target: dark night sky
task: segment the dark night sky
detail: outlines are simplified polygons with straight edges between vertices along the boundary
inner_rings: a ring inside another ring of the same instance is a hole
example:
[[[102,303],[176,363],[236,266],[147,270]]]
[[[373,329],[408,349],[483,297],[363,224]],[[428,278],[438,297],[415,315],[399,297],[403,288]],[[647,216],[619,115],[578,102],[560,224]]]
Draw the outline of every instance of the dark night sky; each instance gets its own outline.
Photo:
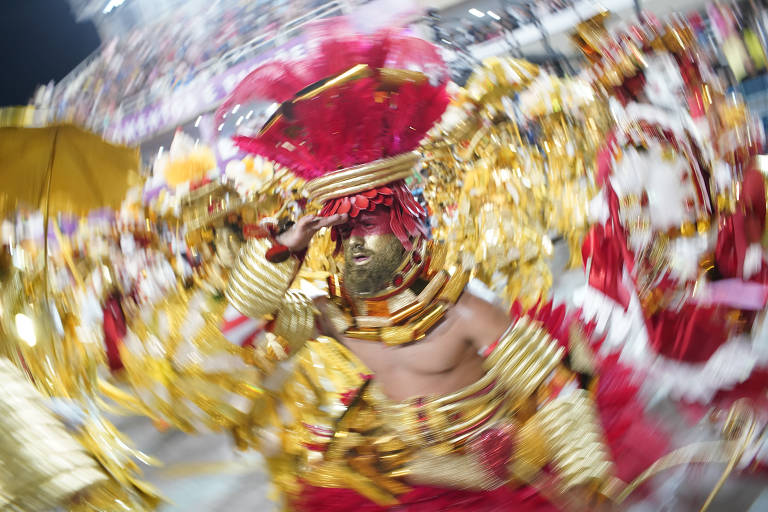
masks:
[[[89,22],[77,24],[65,0],[0,0],[0,106],[26,104],[34,92],[36,85],[62,78],[99,45],[99,37],[95,27]]]

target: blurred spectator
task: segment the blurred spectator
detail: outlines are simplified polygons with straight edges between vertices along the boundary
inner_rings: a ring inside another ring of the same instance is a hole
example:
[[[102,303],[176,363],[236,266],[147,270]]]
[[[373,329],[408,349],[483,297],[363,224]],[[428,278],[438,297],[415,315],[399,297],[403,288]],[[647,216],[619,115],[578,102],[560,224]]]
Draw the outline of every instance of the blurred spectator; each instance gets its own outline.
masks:
[[[160,100],[179,88],[198,80],[203,81],[254,54],[245,52],[239,57],[231,55],[225,63],[219,60],[228,52],[254,41],[260,42],[262,51],[276,43],[268,41],[277,35],[280,28],[313,10],[328,4],[329,0],[280,0],[264,1],[229,0],[215,3],[215,7],[203,13],[193,6],[179,8],[151,25],[139,27],[120,37],[106,43],[73,74],[44,95],[47,103],[56,118],[72,120],[98,130],[105,128],[116,118]],[[533,13],[519,7],[508,6],[498,21],[486,16],[482,19],[462,19],[460,24],[444,28],[444,34],[457,45],[468,46],[501,36],[504,30],[513,30],[532,21],[530,15],[539,16],[565,8],[565,0],[543,0],[538,2]],[[351,4],[365,4],[372,0],[352,0]],[[94,121],[103,124],[94,127]],[[338,10],[327,14],[340,14]]]
[[[567,8],[569,3],[564,0],[541,0],[536,2],[534,7],[530,10],[524,6],[507,5],[499,15],[500,19],[496,20],[487,16],[480,18],[467,17],[461,19],[458,24],[447,23],[442,27],[443,33],[448,35],[447,39],[457,45],[464,46],[481,43],[502,36],[504,30],[511,31],[533,22],[535,18],[539,18]]]
[[[289,22],[329,2],[329,0],[286,0],[264,1],[231,0],[222,7],[201,13],[196,8],[178,9],[151,25],[137,28],[119,38],[107,42],[76,72],[54,88],[49,103],[55,117],[69,119],[91,126],[95,118],[106,124],[114,117],[121,114],[121,105],[133,97],[142,96],[142,103],[152,103],[197,79],[208,79],[216,69],[216,61],[229,51],[242,46],[257,38],[267,39]],[[252,55],[247,54],[225,64],[231,66]]]

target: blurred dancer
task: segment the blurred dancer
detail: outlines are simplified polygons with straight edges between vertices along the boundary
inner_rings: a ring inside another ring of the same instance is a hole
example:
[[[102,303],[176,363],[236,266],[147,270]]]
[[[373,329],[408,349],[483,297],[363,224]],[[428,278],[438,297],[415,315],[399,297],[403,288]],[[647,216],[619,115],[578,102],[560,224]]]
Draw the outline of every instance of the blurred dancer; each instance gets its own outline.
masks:
[[[257,348],[255,361],[264,373],[269,394],[250,414],[259,434],[247,440],[266,453],[275,480],[292,510],[395,510],[428,511],[557,510],[568,505],[594,510],[601,498],[614,496],[622,486],[611,458],[624,445],[631,430],[624,412],[637,419],[642,410],[633,403],[633,389],[614,371],[607,387],[594,386],[595,363],[588,354],[589,329],[549,305],[529,314],[515,308],[511,315],[480,296],[485,294],[470,283],[471,261],[456,266],[446,263],[447,246],[428,238],[427,215],[405,184],[419,158],[412,152],[444,110],[446,71],[434,48],[422,40],[386,33],[368,37],[342,33],[318,43],[318,53],[306,62],[263,66],[247,77],[224,108],[258,99],[281,104],[257,135],[235,138],[241,148],[282,164],[304,180],[310,201],[321,206],[318,215],[306,215],[286,230],[273,224],[247,243],[231,273],[226,297],[242,314],[266,320],[270,334]],[[328,279],[329,294],[313,298],[292,286],[311,240],[320,229],[329,227],[335,254],[343,254],[342,272]],[[659,455],[662,448],[647,429],[643,433],[644,461],[624,451],[617,454],[642,469]],[[610,418],[599,418],[593,393],[603,389]]]
[[[596,321],[607,335],[599,351],[617,356],[645,378],[645,388],[657,401],[669,397],[687,414],[689,430],[702,419],[715,433],[736,410],[755,421],[743,464],[760,460],[761,429],[768,419],[765,395],[768,384],[768,352],[765,342],[765,309],[768,296],[768,267],[761,242],[765,232],[765,184],[754,157],[762,147],[763,130],[751,121],[744,105],[726,93],[700,52],[689,26],[676,18],[665,24],[648,15],[646,22],[614,35],[605,30],[600,17],[580,26],[578,40],[591,60],[593,80],[611,93],[610,108],[615,125],[598,157],[597,179],[603,189],[591,205],[594,225],[582,248],[589,282],[579,301],[588,319]]]

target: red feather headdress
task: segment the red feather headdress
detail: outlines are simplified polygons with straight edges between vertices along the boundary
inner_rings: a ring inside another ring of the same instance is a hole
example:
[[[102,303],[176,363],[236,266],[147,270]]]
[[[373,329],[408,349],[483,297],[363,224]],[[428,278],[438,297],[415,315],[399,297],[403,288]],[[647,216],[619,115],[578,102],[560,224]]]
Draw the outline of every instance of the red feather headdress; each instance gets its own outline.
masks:
[[[285,167],[306,181],[310,198],[324,204],[320,215],[346,213],[355,218],[360,211],[372,210],[381,204],[390,208],[392,230],[407,247],[412,237],[426,234],[426,213],[405,185],[404,179],[411,174],[418,160],[413,151],[442,114],[449,102],[445,87],[448,76],[447,70],[435,47],[422,39],[387,31],[369,35],[340,33],[319,40],[308,58],[295,62],[274,62],[256,69],[241,82],[219,112],[223,113],[234,105],[257,100],[277,102],[281,105],[256,136],[235,136],[234,141],[243,150],[263,156]]]

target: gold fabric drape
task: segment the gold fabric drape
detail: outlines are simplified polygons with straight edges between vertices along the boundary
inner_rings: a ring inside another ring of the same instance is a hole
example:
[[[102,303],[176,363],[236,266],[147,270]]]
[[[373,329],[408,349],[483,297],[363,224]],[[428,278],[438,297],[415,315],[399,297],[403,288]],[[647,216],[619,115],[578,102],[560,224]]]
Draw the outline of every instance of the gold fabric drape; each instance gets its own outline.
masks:
[[[65,212],[80,214],[102,207],[119,208],[129,186],[133,183],[140,164],[138,149],[110,144],[98,136],[73,125],[61,124],[39,128],[17,127],[0,127],[0,208],[3,214],[13,211],[20,205],[38,209],[49,215]]]

